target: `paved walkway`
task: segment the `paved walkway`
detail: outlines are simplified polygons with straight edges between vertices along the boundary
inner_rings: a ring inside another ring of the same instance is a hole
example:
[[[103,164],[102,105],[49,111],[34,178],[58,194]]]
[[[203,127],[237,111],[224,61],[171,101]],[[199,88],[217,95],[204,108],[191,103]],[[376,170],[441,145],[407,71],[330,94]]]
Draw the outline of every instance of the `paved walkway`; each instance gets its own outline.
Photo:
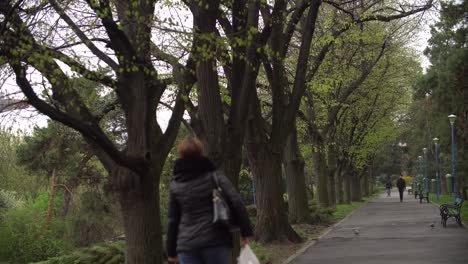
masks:
[[[439,209],[431,204],[419,204],[419,200],[415,200],[413,196],[405,195],[403,204],[399,202],[398,192],[393,192],[389,199],[385,194],[361,207],[350,217],[338,225],[329,233],[292,262],[294,264],[348,264],[352,263],[361,264],[394,264],[425,264],[429,263],[446,264],[468,264],[468,229],[459,227],[452,218],[447,221],[447,228],[443,228],[440,223]],[[359,229],[359,235],[354,234],[353,229]],[[434,223],[434,228],[430,227],[431,223]]]

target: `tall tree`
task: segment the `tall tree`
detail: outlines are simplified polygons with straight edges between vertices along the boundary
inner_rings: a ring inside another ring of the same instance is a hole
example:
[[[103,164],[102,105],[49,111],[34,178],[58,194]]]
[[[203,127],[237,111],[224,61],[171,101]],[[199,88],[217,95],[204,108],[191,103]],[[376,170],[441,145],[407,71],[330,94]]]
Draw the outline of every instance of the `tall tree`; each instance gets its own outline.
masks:
[[[310,221],[311,217],[308,205],[308,201],[306,185],[305,168],[305,162],[300,149],[299,145],[297,128],[295,126],[292,132],[289,136],[284,153],[284,166],[288,198],[288,216],[289,222],[293,224],[300,223],[307,223]]]
[[[468,24],[466,20],[468,12],[468,1],[465,0],[461,1],[441,1],[440,21],[435,24],[432,28],[428,46],[425,52],[429,59],[431,64],[427,72],[416,86],[416,98],[424,98],[425,93],[429,95],[425,100],[433,109],[433,117],[430,121],[430,125],[433,129],[433,137],[440,137],[441,152],[451,153],[450,147],[451,143],[450,127],[447,120],[448,114],[454,114],[458,117],[455,122],[455,141],[457,146],[456,151],[457,180],[458,192],[463,192],[466,199],[468,188],[468,175],[463,173],[467,169],[467,165],[461,161],[466,160],[467,155],[468,127],[468,107],[466,103],[468,99],[467,68],[466,61],[468,57],[468,52],[466,47],[468,28]],[[432,143],[425,141],[427,145]],[[451,165],[448,169],[451,172]]]
[[[156,1],[74,1],[70,2],[46,1],[7,1],[0,2],[0,55],[2,64],[6,63],[15,74],[17,84],[27,99],[28,103],[44,114],[80,132],[92,147],[94,152],[110,175],[110,179],[120,199],[126,240],[126,263],[162,263],[162,238],[159,205],[159,181],[162,167],[175,139],[184,110],[184,95],[193,83],[194,79],[190,70],[182,71],[181,67],[172,67],[173,79],[163,79],[153,61],[164,62],[163,52],[159,52],[157,57],[152,56],[152,35]],[[98,112],[92,112],[72,82],[72,74],[97,82],[108,88],[107,93],[114,93],[117,99]],[[125,119],[125,138],[121,147],[102,129],[102,117],[117,105],[122,109]],[[156,110],[166,89],[174,79],[179,88],[173,114],[164,133],[156,118]],[[73,10],[82,10],[88,14],[88,24],[81,24],[81,13]],[[98,71],[102,67],[109,69],[109,73]],[[90,54],[93,59],[87,60],[86,54]],[[42,83],[36,83],[37,78],[42,79]],[[50,99],[45,101],[44,94]],[[188,58],[187,66],[192,62]],[[58,29],[57,24],[63,25]]]
[[[270,51],[262,61],[269,89],[271,89],[272,107],[271,125],[267,125],[262,110],[260,98],[258,94],[252,97],[254,101],[250,107],[251,115],[247,128],[248,129],[246,143],[249,160],[255,177],[255,183],[257,187],[258,209],[256,232],[259,239],[264,241],[277,240],[286,240],[297,241],[297,236],[287,223],[281,192],[281,162],[287,138],[294,124],[296,115],[303,95],[306,88],[306,80],[313,78],[333,42],[327,42],[323,45],[315,58],[309,57],[317,19],[323,1],[312,1],[310,6],[304,13],[304,19],[297,30],[300,32],[298,44],[297,60],[293,66],[294,77],[289,83],[285,65],[285,57],[291,55],[289,51],[292,35],[286,26],[280,21],[284,21],[288,3],[278,0],[271,12],[262,11],[270,15],[267,21],[272,28],[269,44]],[[371,3],[365,8],[365,12],[359,13],[350,12],[347,8],[352,8],[352,4],[340,4],[326,1],[329,5],[345,13],[345,23],[334,23],[329,29],[329,35],[332,40],[347,30],[349,26],[357,22],[362,23],[375,20],[388,21],[405,17],[426,10],[432,6],[432,0],[421,6],[415,6],[407,10],[384,5],[383,9]],[[271,210],[271,208],[278,208],[278,210]],[[383,15],[382,10],[386,10]]]

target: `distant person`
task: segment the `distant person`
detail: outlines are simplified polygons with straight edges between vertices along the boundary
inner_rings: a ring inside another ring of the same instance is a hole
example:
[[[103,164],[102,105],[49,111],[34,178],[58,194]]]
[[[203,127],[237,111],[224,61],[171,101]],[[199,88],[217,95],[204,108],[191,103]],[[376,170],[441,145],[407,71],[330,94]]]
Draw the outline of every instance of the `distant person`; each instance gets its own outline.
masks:
[[[227,264],[230,259],[230,250],[232,243],[232,236],[227,227],[217,224],[213,224],[213,200],[212,193],[215,186],[213,173],[216,169],[212,162],[202,155],[203,146],[200,140],[192,137],[184,139],[177,147],[179,158],[175,163],[173,171],[174,179],[170,185],[170,192],[168,214],[167,245],[167,251],[169,263],[191,264]],[[229,180],[223,175],[217,173],[220,187],[229,205],[233,224],[239,226],[244,246],[249,243],[248,237],[254,236],[247,212],[242,202],[239,194]]]
[[[398,188],[400,196],[400,202],[403,202],[403,194],[406,187],[406,183],[404,179],[403,178],[402,174],[400,174],[400,178],[397,180],[397,184],[396,184]]]
[[[392,184],[391,181],[388,181],[385,186],[387,193],[387,197],[390,197],[391,195]]]

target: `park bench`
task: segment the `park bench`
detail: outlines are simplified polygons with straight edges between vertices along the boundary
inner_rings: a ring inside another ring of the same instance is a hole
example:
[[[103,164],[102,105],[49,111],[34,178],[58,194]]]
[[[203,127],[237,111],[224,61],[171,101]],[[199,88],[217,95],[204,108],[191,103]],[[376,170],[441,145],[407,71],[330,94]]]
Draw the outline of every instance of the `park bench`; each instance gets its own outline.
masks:
[[[419,187],[417,191],[415,191],[415,199],[418,195],[419,197],[420,203],[422,203],[422,200],[425,199],[426,199],[427,203],[429,203],[429,192],[424,192],[423,189],[422,185],[419,185]]]
[[[448,218],[452,217],[456,219],[457,223],[461,226],[463,225],[461,219],[461,210],[463,203],[464,200],[458,197],[453,205],[449,204],[442,204],[440,207],[441,222],[444,228],[445,226],[446,228],[446,223]]]
[[[427,203],[429,203],[429,192],[424,193],[421,189],[419,192],[419,199],[421,204],[422,202],[423,201],[421,200],[426,199]]]
[[[417,199],[419,194],[421,190],[421,187],[419,183],[415,183],[414,186],[415,187],[411,189],[415,189],[413,190],[412,191],[414,195],[414,198]]]

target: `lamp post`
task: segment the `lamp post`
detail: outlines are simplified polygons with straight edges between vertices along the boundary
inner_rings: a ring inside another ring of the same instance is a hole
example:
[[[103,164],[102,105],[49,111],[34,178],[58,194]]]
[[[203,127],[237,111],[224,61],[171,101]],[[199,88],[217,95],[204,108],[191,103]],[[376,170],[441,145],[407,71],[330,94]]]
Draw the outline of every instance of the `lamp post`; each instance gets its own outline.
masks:
[[[426,193],[430,192],[429,191],[428,185],[427,170],[427,148],[423,148],[424,158],[424,173],[425,189]]]
[[[435,147],[435,156],[436,174],[436,198],[438,202],[439,200],[439,190],[440,188],[438,167],[438,144],[439,140],[438,138],[434,138],[433,140]]]
[[[423,157],[422,156],[418,156],[419,164],[421,172],[422,172],[421,176],[423,176],[423,168],[422,161]],[[421,191],[418,190],[419,195],[421,195],[420,191],[421,193],[422,191],[422,181],[419,186],[420,186],[420,189]],[[420,183],[420,180],[419,181]]]
[[[456,116],[452,114],[448,116],[451,127],[451,131],[452,149],[452,168],[453,184],[454,202],[455,204],[457,196],[456,179],[456,170],[455,151],[455,141],[454,128],[454,124],[456,117]]]

